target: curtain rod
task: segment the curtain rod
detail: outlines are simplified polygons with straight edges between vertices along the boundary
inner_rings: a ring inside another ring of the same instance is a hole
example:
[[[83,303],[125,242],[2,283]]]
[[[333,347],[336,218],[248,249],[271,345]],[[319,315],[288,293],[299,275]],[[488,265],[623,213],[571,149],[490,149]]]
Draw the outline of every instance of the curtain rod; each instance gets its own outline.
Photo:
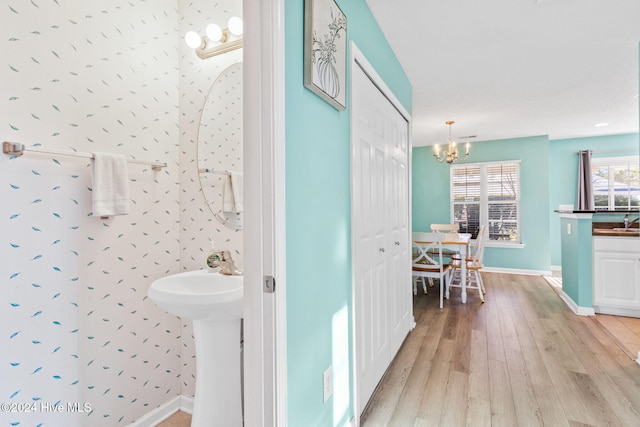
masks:
[[[598,150],[581,150],[577,151],[578,154],[582,152],[583,151],[590,151],[593,153],[613,153],[634,152],[638,152],[638,150],[631,148],[624,148],[622,149],[618,149]]]
[[[3,144],[3,153],[7,155],[16,156],[22,156],[25,151],[43,154],[48,154],[59,155],[92,159],[94,158],[93,154],[83,152],[67,151],[51,149],[27,148],[22,143],[10,142],[5,141]],[[131,163],[151,166],[153,170],[160,170],[167,166],[166,163],[160,162],[131,159],[127,159],[127,162]]]

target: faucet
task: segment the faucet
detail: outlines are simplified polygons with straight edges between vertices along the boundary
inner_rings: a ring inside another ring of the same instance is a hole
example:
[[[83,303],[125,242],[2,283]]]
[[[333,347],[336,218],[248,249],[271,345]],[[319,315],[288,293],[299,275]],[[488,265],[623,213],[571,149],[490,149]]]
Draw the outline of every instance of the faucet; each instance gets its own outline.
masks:
[[[632,221],[630,223],[628,214],[625,214],[625,216],[623,220],[625,230],[626,229],[627,229],[633,224],[638,223],[639,219],[640,221],[640,216]]]
[[[219,267],[221,274],[230,275],[242,275],[242,272],[236,267],[233,259],[229,250],[216,250],[208,257],[207,262],[208,266],[212,268]]]

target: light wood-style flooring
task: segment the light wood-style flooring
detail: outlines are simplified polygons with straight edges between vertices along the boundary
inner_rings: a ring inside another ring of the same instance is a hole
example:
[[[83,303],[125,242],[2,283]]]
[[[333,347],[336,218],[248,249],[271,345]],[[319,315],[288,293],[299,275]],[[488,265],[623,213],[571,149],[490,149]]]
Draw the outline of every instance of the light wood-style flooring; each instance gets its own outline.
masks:
[[[191,414],[186,413],[181,411],[179,411],[172,415],[166,420],[158,424],[156,427],[190,427],[191,423],[191,418],[192,418]]]
[[[484,305],[480,302],[477,293],[471,291],[466,304],[460,304],[459,289],[453,290],[451,298],[441,311],[438,307],[438,287],[431,288],[429,294],[414,296],[414,315],[418,325],[409,335],[376,391],[362,418],[362,426],[555,426],[640,426],[640,366],[625,353],[593,317],[578,316],[572,313],[542,277],[483,273],[487,293]]]
[[[606,330],[628,355],[629,357],[640,360],[640,318],[635,318],[600,314],[596,314],[595,318]]]

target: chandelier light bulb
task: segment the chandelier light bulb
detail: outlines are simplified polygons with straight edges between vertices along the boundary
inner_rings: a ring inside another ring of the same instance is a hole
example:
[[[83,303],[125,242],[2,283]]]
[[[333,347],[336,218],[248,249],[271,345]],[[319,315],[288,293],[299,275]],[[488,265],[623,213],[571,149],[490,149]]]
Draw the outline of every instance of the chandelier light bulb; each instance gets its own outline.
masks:
[[[210,24],[206,27],[205,31],[208,39],[212,41],[220,41],[223,37],[223,33],[221,27],[216,24]]]
[[[190,31],[186,33],[184,38],[187,45],[191,48],[195,49],[201,46],[202,42],[202,40],[199,34],[194,31]]]
[[[239,36],[243,34],[243,20],[240,18],[235,16],[230,18],[228,22],[228,27],[230,33],[236,36]]]

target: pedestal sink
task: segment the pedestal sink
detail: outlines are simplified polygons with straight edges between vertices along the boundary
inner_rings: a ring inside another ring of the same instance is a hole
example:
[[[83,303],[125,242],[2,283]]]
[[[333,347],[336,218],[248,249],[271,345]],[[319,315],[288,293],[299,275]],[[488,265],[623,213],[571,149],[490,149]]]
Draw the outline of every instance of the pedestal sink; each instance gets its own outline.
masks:
[[[202,270],[198,270],[166,276],[153,282],[148,291],[148,295],[157,306],[179,317],[192,320],[196,352],[196,384],[191,427],[241,427],[243,423],[241,398],[240,333],[243,305],[243,276],[229,276]]]

